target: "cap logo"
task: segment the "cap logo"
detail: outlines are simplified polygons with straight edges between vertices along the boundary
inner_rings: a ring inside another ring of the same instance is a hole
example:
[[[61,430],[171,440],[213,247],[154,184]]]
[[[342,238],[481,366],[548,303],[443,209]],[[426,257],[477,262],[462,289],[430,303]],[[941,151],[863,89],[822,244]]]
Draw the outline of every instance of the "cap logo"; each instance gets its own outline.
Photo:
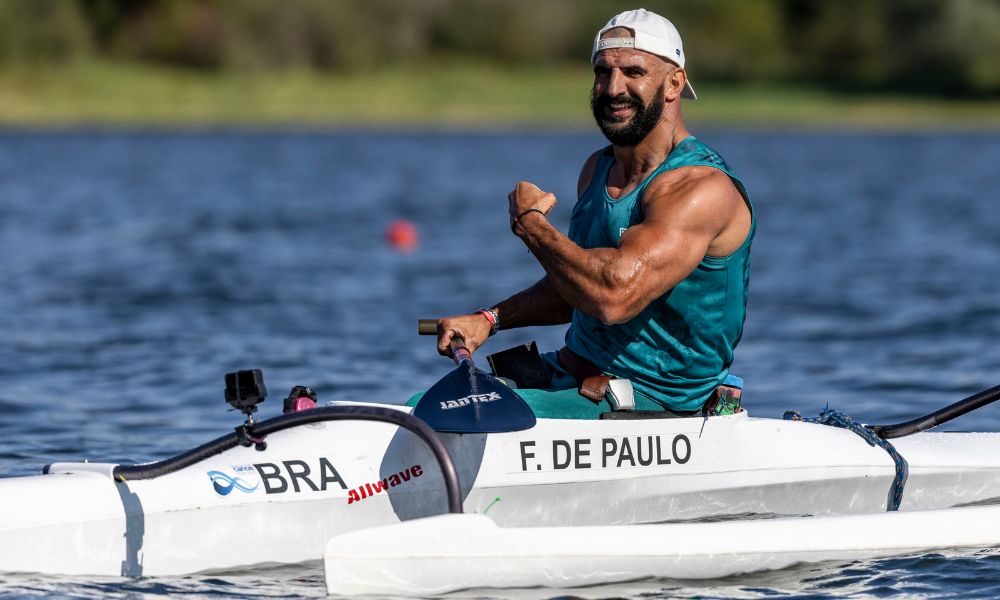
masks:
[[[682,56],[681,55],[681,50],[679,49],[675,49],[675,52],[678,57]]]
[[[635,48],[635,38],[627,38],[619,37],[617,38],[609,38],[598,40],[597,49],[598,52],[606,49],[615,48]]]

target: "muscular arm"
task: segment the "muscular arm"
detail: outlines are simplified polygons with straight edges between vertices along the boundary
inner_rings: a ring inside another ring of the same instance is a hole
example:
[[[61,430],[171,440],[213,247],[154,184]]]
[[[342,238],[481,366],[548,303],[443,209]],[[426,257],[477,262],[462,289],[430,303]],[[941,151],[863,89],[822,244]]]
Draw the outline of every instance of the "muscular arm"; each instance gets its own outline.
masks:
[[[724,173],[707,167],[690,167],[666,173],[656,178],[644,192],[643,205],[644,221],[629,228],[622,236],[618,248],[583,249],[553,227],[539,213],[530,213],[521,219],[515,230],[546,271],[548,280],[557,294],[575,308],[608,324],[625,322],[638,314],[656,298],[667,292],[691,273],[706,254],[736,250],[730,247],[742,228],[744,238],[750,222],[735,218],[743,205],[741,197]],[[512,195],[512,212],[536,205],[551,207],[555,198],[528,184],[520,184]]]
[[[548,278],[544,277],[532,286],[513,295],[496,306],[502,330],[526,326],[551,325],[568,323],[572,316],[572,307],[558,295]],[[444,355],[450,355],[449,344],[454,337],[462,338],[468,349],[473,352],[481,346],[489,336],[491,328],[486,318],[479,313],[442,318],[438,322],[438,351]]]
[[[532,286],[513,295],[496,305],[500,320],[501,330],[527,326],[539,326],[565,324],[571,321],[573,308],[557,291],[550,278],[546,275]],[[479,313],[442,318],[438,322],[438,352],[446,356],[450,354],[449,344],[454,337],[462,338],[470,350],[474,351],[484,343],[490,332],[489,324],[483,316]],[[589,157],[582,170],[578,182],[578,196],[582,195],[591,180],[600,150]]]
[[[550,278],[547,274],[533,286],[514,295],[498,304],[497,308],[501,318],[501,329],[529,326],[555,325],[569,323],[572,318],[573,306],[560,295]],[[588,187],[593,176],[598,158],[602,151],[598,150],[591,155],[585,162],[577,182],[577,198],[581,197]]]
[[[497,307],[500,318],[500,329],[507,329],[528,326],[539,326],[563,324],[570,322],[573,308],[557,292],[547,275],[530,287],[499,303]]]

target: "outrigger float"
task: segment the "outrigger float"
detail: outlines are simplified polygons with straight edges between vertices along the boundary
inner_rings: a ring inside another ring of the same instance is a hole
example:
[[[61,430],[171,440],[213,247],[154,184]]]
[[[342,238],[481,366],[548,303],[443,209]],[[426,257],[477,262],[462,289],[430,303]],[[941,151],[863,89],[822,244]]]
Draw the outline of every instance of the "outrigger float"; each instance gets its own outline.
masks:
[[[914,422],[864,429],[892,441],[903,462],[903,494],[899,460],[847,429],[805,421],[755,418],[746,413],[682,418],[536,419],[516,393],[473,366],[470,358],[457,351],[459,367],[427,392],[416,409],[394,405],[336,402],[256,422],[251,415],[266,393],[258,370],[227,375],[227,400],[248,416],[236,431],[166,461],[148,464],[54,463],[38,476],[0,478],[5,511],[0,516],[0,571],[77,575],[157,576],[211,572],[258,565],[326,560],[328,590],[333,593],[433,593],[482,586],[578,585],[652,577],[714,577],[814,560],[847,559],[927,549],[1000,546],[1000,460],[999,433],[928,433],[925,429],[1000,398],[1000,385]],[[500,398],[435,413],[432,407],[470,395],[469,386],[478,394],[498,394]],[[736,560],[702,560],[725,553]]]

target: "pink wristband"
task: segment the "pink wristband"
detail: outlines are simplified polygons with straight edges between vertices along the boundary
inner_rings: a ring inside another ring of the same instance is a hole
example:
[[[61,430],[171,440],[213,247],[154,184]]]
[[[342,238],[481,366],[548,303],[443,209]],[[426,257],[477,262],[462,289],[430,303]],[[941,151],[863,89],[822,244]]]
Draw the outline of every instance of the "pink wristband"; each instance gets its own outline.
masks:
[[[484,316],[490,324],[491,329],[490,336],[494,335],[498,330],[499,326],[498,321],[498,316],[493,308],[479,308],[478,312]]]

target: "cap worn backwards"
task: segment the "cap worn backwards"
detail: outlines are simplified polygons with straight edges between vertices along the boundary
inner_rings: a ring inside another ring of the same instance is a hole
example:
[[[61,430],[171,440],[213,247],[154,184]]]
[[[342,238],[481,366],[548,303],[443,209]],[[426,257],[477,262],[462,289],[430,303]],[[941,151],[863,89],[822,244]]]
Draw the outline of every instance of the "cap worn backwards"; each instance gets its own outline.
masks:
[[[671,22],[657,14],[642,8],[623,12],[615,16],[596,33],[592,51],[592,64],[596,59],[597,53],[603,50],[617,48],[631,48],[644,51],[661,57],[684,69],[685,63],[685,56],[680,34]],[[632,31],[633,37],[613,37],[601,39],[602,35],[608,31],[618,27],[626,28]],[[698,99],[689,80],[680,94],[683,99]]]

